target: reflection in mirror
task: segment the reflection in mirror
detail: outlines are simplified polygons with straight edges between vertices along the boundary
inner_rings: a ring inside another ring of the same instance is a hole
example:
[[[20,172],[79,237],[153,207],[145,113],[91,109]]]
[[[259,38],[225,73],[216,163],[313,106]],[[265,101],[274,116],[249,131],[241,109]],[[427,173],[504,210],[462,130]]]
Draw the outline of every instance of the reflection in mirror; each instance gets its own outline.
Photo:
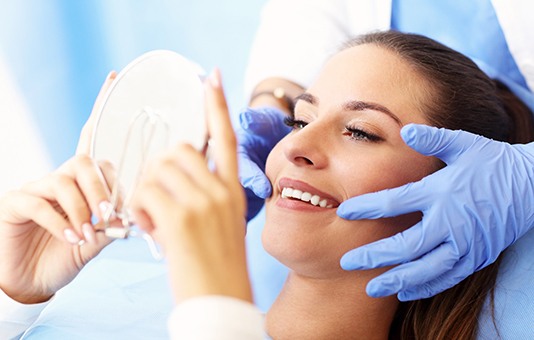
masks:
[[[105,214],[106,234],[112,238],[125,238],[134,234],[130,227],[133,223],[128,206],[139,176],[147,160],[156,153],[179,142],[187,142],[199,150],[205,146],[207,134],[204,111],[202,80],[203,72],[201,68],[177,53],[165,50],[150,51],[139,57],[126,66],[118,75],[105,96],[102,107],[97,117],[91,145],[91,155],[94,159],[110,161],[115,167],[117,172],[117,180],[112,190],[111,205]],[[111,226],[109,220],[118,218],[122,226]]]

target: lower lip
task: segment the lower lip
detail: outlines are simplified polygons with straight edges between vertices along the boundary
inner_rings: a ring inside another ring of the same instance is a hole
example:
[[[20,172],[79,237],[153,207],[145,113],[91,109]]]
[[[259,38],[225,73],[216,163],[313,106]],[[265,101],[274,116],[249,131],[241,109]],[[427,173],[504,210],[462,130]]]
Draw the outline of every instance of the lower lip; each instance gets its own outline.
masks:
[[[319,206],[315,206],[310,203],[304,202],[300,200],[283,198],[279,197],[276,202],[276,206],[288,209],[300,211],[313,212],[323,212],[332,210],[334,208],[323,208]]]

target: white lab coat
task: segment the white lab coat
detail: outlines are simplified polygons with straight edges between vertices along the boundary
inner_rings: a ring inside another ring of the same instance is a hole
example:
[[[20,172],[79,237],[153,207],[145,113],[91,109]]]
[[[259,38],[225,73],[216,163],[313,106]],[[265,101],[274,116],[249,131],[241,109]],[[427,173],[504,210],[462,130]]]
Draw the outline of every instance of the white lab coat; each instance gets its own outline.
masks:
[[[356,35],[375,30],[386,30],[390,28],[392,5],[391,0],[359,0],[355,1],[335,0],[272,0],[263,8],[262,21],[252,48],[245,81],[245,90],[248,97],[257,83],[269,77],[278,77],[290,80],[304,87],[308,87],[328,57],[337,51],[343,42]],[[534,2],[521,0],[493,0],[492,3],[511,52],[519,69],[525,78],[530,89],[534,89],[534,41],[531,36],[534,32]]]

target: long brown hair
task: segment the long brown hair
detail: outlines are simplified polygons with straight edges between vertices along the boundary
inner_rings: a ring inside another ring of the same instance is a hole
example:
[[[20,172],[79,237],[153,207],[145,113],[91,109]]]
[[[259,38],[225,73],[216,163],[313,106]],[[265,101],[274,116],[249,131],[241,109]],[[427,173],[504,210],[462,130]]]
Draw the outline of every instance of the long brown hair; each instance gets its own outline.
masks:
[[[430,86],[429,92],[422,104],[427,119],[434,126],[467,131],[496,140],[514,143],[528,143],[534,139],[534,122],[532,112],[503,84],[490,79],[467,57],[429,38],[415,34],[409,34],[392,31],[386,31],[362,35],[348,42],[344,48],[366,44],[373,44],[395,53],[427,81]],[[454,287],[431,298],[411,302],[401,303],[390,332],[390,338],[413,339],[475,339],[478,327],[478,316],[488,296],[493,310],[493,292],[498,271],[499,260],[472,275]]]

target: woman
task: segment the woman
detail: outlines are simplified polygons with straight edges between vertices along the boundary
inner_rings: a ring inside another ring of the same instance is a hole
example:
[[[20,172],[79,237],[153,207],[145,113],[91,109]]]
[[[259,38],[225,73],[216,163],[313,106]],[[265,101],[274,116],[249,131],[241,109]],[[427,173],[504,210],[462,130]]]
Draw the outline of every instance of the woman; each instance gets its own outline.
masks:
[[[531,141],[532,122],[527,110],[522,118],[529,122],[525,134],[519,135],[496,95],[493,83],[466,58],[428,39],[419,36],[385,32],[361,37],[330,59],[315,82],[297,102],[293,118],[288,121],[294,131],[277,145],[269,157],[266,170],[275,192],[267,202],[267,220],[263,238],[266,249],[292,270],[281,294],[266,317],[267,333],[274,338],[410,338],[413,334],[420,338],[473,338],[476,334],[476,316],[493,284],[498,267],[490,266],[459,286],[430,299],[400,306],[396,297],[374,299],[365,294],[365,283],[385,270],[345,272],[335,265],[347,250],[400,232],[420,219],[419,213],[394,218],[351,222],[338,218],[334,210],[343,200],[362,193],[379,190],[418,180],[444,166],[439,160],[419,154],[405,145],[399,133],[404,125],[414,123],[463,129],[492,138],[517,142]],[[217,74],[209,79],[207,90],[209,130],[213,141],[215,173],[208,171],[202,154],[185,145],[179,146],[153,163],[144,175],[135,197],[134,208],[140,226],[152,233],[164,248],[170,268],[172,287],[179,304],[169,322],[175,338],[193,338],[211,331],[218,340],[228,331],[228,338],[250,338],[262,332],[258,314],[250,304],[251,294],[247,274],[243,237],[245,232],[245,200],[238,180],[235,142]],[[25,303],[44,301],[73,277],[87,259],[83,258],[66,273],[53,272],[43,281],[44,274],[27,268],[38,268],[39,256],[33,256],[20,275],[13,274],[13,264],[8,271],[4,260],[1,269],[10,279],[0,278],[0,288],[11,297]],[[87,228],[85,215],[78,216],[69,204],[67,190],[56,191],[26,190],[29,196],[40,196],[57,203],[75,226],[75,237],[64,236],[74,244],[85,234],[86,246],[97,249],[103,245]],[[97,204],[107,198],[105,185],[95,192],[82,178],[93,178],[94,166],[83,157],[69,168],[69,183],[80,184],[73,192],[87,199],[82,211],[97,211]],[[24,242],[16,238],[22,207],[5,200],[1,231],[13,238],[4,238],[4,244],[23,257],[15,246]],[[23,222],[36,221],[23,230],[42,230],[41,235],[22,238],[37,243],[44,254],[54,249],[36,241],[45,236],[50,243],[49,229],[60,241],[62,233],[43,222],[46,216],[31,211]],[[240,327],[232,329],[229,324],[208,324],[210,315],[223,311]],[[403,129],[404,139],[416,130],[409,126]],[[194,307],[209,306],[196,316]],[[444,244],[443,251],[455,251]],[[80,176],[82,168],[88,175]]]
[[[476,337],[476,318],[493,286],[497,270],[496,264],[478,272],[462,284],[433,298],[400,305],[396,297],[373,299],[364,294],[367,282],[385,270],[345,272],[337,264],[346,250],[401,232],[421,218],[420,214],[410,214],[394,218],[351,222],[338,218],[334,209],[344,200],[353,196],[416,181],[444,166],[438,159],[421,155],[405,146],[399,133],[405,124],[416,123],[469,131],[495,139],[513,142],[529,142],[532,138],[533,127],[530,112],[502,86],[497,87],[467,58],[422,36],[387,32],[361,36],[329,60],[312,86],[296,102],[294,116],[288,122],[294,131],[275,147],[268,158],[266,173],[273,186],[273,195],[266,202],[266,223],[262,239],[266,250],[292,270],[280,295],[266,317],[267,333],[275,339],[328,338],[450,338],[467,339]],[[152,233],[166,248],[177,301],[204,295],[225,295],[250,302],[250,296],[243,257],[241,213],[244,209],[241,189],[237,188],[233,142],[229,140],[227,149],[219,149],[216,175],[207,174],[201,156],[185,148],[172,152],[151,169],[139,189],[136,207],[141,225]],[[205,324],[191,323],[191,318],[201,317],[209,305],[203,297],[197,303],[206,308],[193,315],[195,299],[189,300],[179,307],[170,322],[178,339],[189,328],[210,328]],[[509,117],[499,96],[505,98],[505,107],[513,106],[522,115]],[[245,332],[250,324],[246,319],[239,319],[238,329]],[[404,129],[404,138],[415,129],[411,126]],[[213,310],[224,303],[214,298]],[[446,243],[442,251],[455,252]],[[221,329],[215,329],[216,338],[222,338]],[[184,276],[191,280],[184,286]],[[427,263],[432,266],[447,263]],[[192,274],[203,268],[198,276]],[[448,229],[444,220],[443,231]]]

